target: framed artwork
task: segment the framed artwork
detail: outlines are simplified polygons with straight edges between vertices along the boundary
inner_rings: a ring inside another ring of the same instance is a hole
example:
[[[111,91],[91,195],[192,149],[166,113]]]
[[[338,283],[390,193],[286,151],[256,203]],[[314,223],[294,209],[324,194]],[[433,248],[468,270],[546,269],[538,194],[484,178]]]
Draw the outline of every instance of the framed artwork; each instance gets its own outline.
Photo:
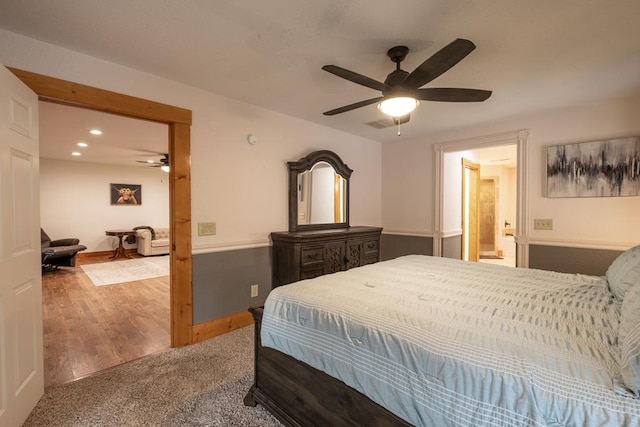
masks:
[[[133,184],[126,184],[110,183],[110,195],[111,205],[142,205],[142,192],[141,185]]]
[[[547,168],[546,193],[549,198],[588,197],[607,197],[640,196],[640,136],[554,146],[547,147]]]

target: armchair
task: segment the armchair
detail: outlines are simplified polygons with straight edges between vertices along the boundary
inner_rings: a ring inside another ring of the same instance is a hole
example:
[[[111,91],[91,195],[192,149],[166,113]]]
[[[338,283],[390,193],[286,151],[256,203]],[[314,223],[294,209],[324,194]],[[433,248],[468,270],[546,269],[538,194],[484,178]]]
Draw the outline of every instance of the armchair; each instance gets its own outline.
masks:
[[[56,270],[61,266],[74,267],[77,253],[86,249],[86,246],[79,244],[79,239],[75,238],[69,238],[52,240],[42,228],[41,231],[42,270],[47,271]]]

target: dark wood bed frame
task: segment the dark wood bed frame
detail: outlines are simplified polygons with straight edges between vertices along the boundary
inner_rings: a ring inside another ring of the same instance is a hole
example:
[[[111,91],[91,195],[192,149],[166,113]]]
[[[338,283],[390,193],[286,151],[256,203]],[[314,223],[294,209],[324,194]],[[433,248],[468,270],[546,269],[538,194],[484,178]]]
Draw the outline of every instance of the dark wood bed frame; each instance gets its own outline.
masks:
[[[305,427],[310,426],[327,427],[356,426],[379,427],[412,427],[410,424],[394,415],[359,392],[340,381],[304,363],[273,349],[262,347],[260,336],[263,307],[253,307],[249,309],[255,320],[254,383],[244,399],[244,405],[249,406],[261,405],[265,408],[287,427]]]

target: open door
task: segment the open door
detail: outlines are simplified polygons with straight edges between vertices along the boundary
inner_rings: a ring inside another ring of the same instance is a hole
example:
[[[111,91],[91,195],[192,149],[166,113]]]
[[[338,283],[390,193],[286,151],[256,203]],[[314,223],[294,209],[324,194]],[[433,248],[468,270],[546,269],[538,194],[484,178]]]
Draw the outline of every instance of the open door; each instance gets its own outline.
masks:
[[[4,67],[0,66],[0,177],[0,289],[0,425],[11,427],[22,425],[44,392],[42,325],[42,306],[39,195],[38,96]]]
[[[463,158],[462,161],[462,251],[461,258],[464,260],[477,262],[479,259],[479,199],[480,177],[480,165]]]

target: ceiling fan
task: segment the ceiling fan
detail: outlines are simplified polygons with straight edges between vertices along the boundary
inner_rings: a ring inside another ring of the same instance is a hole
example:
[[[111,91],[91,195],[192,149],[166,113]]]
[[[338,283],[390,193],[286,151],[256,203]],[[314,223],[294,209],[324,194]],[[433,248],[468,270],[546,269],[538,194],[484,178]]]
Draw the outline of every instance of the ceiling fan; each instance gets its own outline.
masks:
[[[158,154],[162,154],[163,157],[157,162],[150,160],[140,161],[142,160],[137,160],[137,162],[146,164],[150,167],[159,167],[165,172],[169,172],[170,168],[169,167],[169,158],[168,153],[160,153]]]
[[[396,124],[406,123],[409,119],[411,112],[419,105],[419,101],[472,102],[481,102],[491,97],[492,91],[475,89],[457,88],[421,88],[454,66],[476,48],[475,44],[468,40],[462,39],[456,39],[426,60],[411,73],[406,72],[400,68],[400,64],[407,56],[409,48],[405,46],[397,46],[388,50],[387,55],[396,65],[396,69],[388,75],[384,82],[380,82],[373,79],[335,65],[324,65],[322,69],[347,80],[382,92],[382,96],[361,101],[324,112],[324,115],[331,116],[349,111],[375,103],[379,103],[378,108],[393,119]]]

